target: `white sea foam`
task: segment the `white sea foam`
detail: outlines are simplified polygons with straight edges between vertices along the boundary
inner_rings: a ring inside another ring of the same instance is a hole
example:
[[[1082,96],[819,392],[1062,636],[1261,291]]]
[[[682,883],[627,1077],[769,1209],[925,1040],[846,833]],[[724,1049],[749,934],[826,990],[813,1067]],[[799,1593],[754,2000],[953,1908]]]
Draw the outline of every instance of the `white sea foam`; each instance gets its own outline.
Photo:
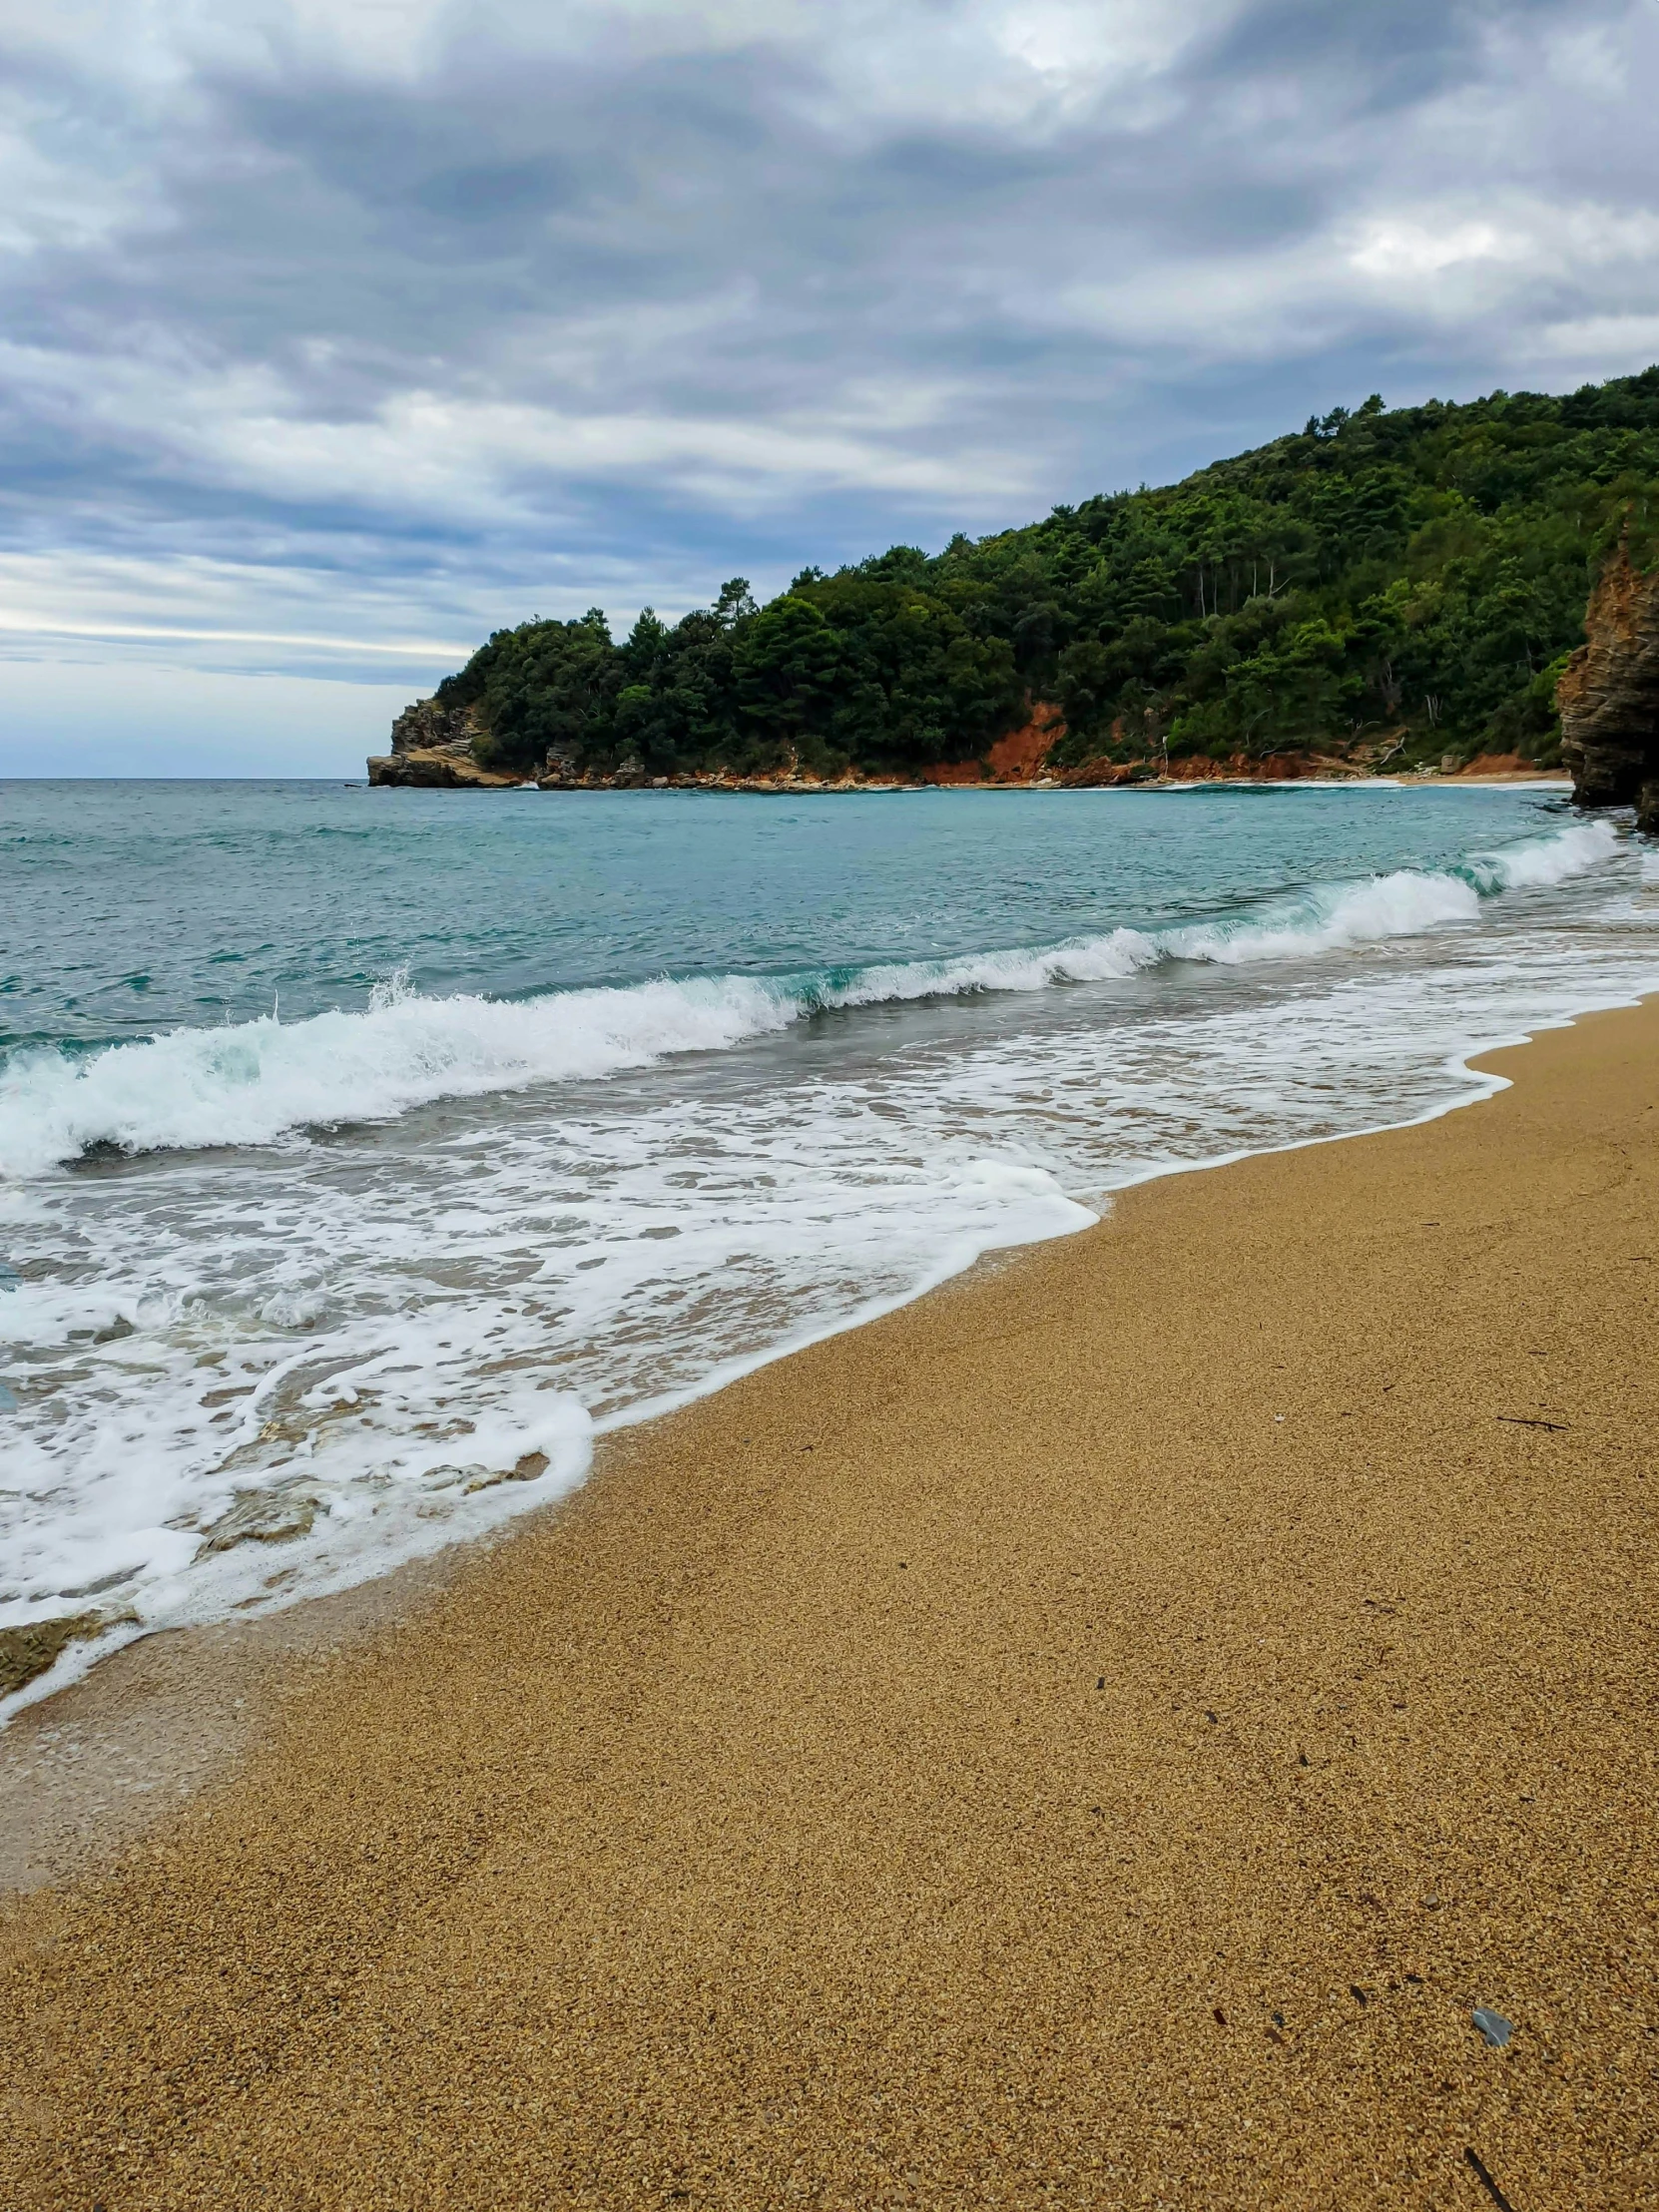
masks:
[[[218,1029],[186,1028],[77,1059],[49,1049],[15,1056],[0,1076],[0,1174],[35,1176],[100,1144],[126,1151],[269,1145],[305,1127],[387,1120],[425,1103],[619,1073],[683,1053],[721,1051],[820,1011],[966,993],[1036,991],[1060,984],[1124,978],[1172,958],[1232,965],[1291,959],[1477,919],[1483,899],[1513,888],[1547,886],[1594,867],[1617,848],[1613,828],[1599,820],[1472,858],[1457,872],[1400,871],[1264,902],[1230,917],[1153,931],[1125,928],[1048,947],[1007,949],[767,980],[738,975],[551,993],[525,1002],[413,995],[397,981],[379,989],[364,1012],[328,1011],[286,1025],[274,1016]]]
[[[519,1004],[462,995],[425,999],[394,983],[380,988],[364,1012],[328,1011],[286,1025],[274,1016],[216,1029],[185,1028],[76,1061],[50,1050],[17,1055],[0,1079],[0,1168],[27,1175],[102,1143],[130,1152],[169,1148],[265,1145],[299,1127],[387,1119],[425,1102],[611,1073],[681,1052],[717,1050],[794,1020],[797,1009],[749,978],[727,977],[707,982],[651,982],[624,989],[570,991]]]
[[[1491,1088],[1461,1064],[1470,1051],[1659,985],[1659,888],[1639,850],[1596,823],[1469,859],[1455,872],[1406,871],[1312,890],[1179,927],[766,984],[749,978],[570,993],[518,1005],[383,992],[365,1013],[180,1034],[107,1053],[80,1073],[38,1057],[6,1093],[6,1143],[45,1172],[0,1184],[0,1249],[26,1272],[0,1299],[12,1391],[0,1503],[0,1625],[102,1607],[111,1625],[22,1695],[44,1695],[124,1636],[325,1592],[487,1527],[580,1481],[595,1434],[717,1385],[732,1374],[916,1295],[988,1251],[1080,1228],[1118,1187],[1170,1169],[1420,1117]],[[864,1052],[855,1022],[832,1054],[797,1051],[788,1031],[809,1010],[979,992],[983,1003],[874,1025],[884,1042]],[[392,1118],[444,1095],[455,1101],[369,1141],[277,1142],[305,1122]],[[153,1154],[110,1177],[53,1171],[65,1151],[101,1139]],[[285,1514],[286,1541],[223,1543],[228,1514]],[[773,1030],[750,1057],[722,1049]]]

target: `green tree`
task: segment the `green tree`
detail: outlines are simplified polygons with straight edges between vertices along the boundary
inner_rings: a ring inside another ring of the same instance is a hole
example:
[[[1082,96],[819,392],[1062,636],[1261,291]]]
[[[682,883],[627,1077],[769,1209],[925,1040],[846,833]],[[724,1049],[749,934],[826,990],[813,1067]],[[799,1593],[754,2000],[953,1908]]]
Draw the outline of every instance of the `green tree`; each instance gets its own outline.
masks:
[[[1066,720],[1062,759],[1186,750],[1269,752],[1290,744],[1334,744],[1385,730],[1407,757],[1492,745],[1547,760],[1556,742],[1553,675],[1580,636],[1586,593],[1621,530],[1643,566],[1659,558],[1659,367],[1562,396],[1499,392],[1469,403],[1387,409],[1378,394],[1170,486],[1100,495],[976,541],[958,532],[937,556],[904,544],[831,574],[810,564],[765,608],[741,577],[671,626],[647,608],[618,647],[601,613],[498,631],[438,693],[444,704],[474,709],[481,757],[521,770],[553,748],[601,771],[632,753],[654,774],[781,764],[913,771],[936,761],[978,758],[1039,701],[1057,702]]]

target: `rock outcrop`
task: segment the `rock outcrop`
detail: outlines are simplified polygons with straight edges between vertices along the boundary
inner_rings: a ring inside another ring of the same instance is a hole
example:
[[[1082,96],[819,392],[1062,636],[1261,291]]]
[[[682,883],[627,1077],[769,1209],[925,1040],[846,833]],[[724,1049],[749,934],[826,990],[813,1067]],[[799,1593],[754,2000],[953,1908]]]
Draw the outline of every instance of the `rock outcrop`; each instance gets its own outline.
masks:
[[[1575,802],[1587,807],[1635,803],[1639,829],[1659,832],[1659,569],[1644,575],[1632,566],[1626,539],[1606,566],[1590,598],[1585,616],[1586,643],[1574,652],[1558,684],[1556,697],[1562,723],[1562,758],[1573,779]]]
[[[95,1637],[105,1624],[97,1613],[81,1613],[32,1622],[26,1625],[0,1630],[0,1696],[8,1696],[23,1688],[52,1666],[70,1643]]]
[[[474,742],[480,733],[471,708],[446,708],[433,697],[413,704],[393,723],[390,754],[367,759],[368,783],[391,787],[498,789],[515,787],[523,779],[481,769],[474,756]]]

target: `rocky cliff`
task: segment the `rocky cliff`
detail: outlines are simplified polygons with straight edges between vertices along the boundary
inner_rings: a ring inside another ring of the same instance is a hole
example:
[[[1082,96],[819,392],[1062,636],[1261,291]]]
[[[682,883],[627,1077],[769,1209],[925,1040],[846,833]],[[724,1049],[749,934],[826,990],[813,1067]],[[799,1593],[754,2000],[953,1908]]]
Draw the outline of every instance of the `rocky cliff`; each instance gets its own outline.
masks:
[[[1627,541],[1623,541],[1603,572],[1588,603],[1585,624],[1587,642],[1573,653],[1556,691],[1561,720],[1563,761],[1573,778],[1575,800],[1588,807],[1635,803],[1641,830],[1659,833],[1659,569],[1644,575],[1631,566]]]
[[[398,787],[500,789],[517,785],[522,778],[494,774],[479,767],[472,751],[478,732],[471,709],[447,709],[431,698],[413,703],[392,725],[390,754],[369,758],[366,765],[369,784]]]

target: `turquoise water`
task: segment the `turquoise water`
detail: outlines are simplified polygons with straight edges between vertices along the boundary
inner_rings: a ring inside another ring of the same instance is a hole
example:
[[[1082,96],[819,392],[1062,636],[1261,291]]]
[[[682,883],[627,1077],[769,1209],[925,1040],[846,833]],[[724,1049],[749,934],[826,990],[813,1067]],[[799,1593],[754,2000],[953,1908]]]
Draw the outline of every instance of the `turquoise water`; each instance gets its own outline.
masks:
[[[1304,788],[1158,794],[969,792],[773,799],[711,794],[427,795],[324,785],[0,785],[0,1277],[5,1487],[0,1493],[0,1624],[101,1606],[111,1627],[50,1680],[139,1629],[291,1601],[485,1528],[581,1479],[595,1433],[707,1389],[747,1366],[910,1297],[989,1251],[1084,1227],[1125,1183],[1172,1168],[1411,1119],[1481,1094],[1468,1053],[1656,986],[1659,912],[1644,850],[1620,822],[1575,819],[1554,792]]]
[[[1237,912],[1272,896],[1402,868],[1451,868],[1475,844],[1534,834],[1560,819],[1560,799],[1531,791],[1201,791],[1176,795],[947,792],[771,800],[716,794],[450,795],[308,784],[89,784],[0,785],[0,845],[8,918],[0,978],[0,1049],[45,1040],[95,1047],[171,1027],[366,1005],[371,989],[401,970],[415,991],[511,997],[674,976],[832,974],[859,966],[1058,943],[1071,937]]]

